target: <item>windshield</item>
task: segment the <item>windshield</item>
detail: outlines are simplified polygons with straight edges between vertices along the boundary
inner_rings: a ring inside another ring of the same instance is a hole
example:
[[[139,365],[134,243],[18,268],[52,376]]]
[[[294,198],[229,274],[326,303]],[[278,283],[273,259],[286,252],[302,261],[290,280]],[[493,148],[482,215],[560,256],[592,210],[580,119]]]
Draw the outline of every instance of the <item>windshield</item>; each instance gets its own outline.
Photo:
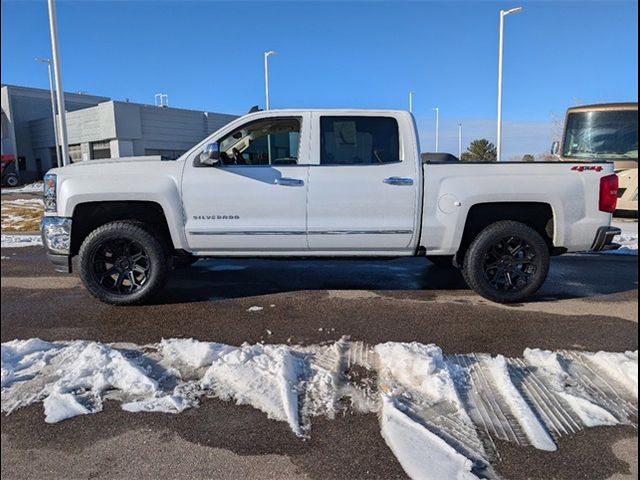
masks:
[[[563,144],[563,157],[619,160],[626,159],[638,161],[638,126],[636,109],[625,111],[601,111],[568,113],[565,136]]]

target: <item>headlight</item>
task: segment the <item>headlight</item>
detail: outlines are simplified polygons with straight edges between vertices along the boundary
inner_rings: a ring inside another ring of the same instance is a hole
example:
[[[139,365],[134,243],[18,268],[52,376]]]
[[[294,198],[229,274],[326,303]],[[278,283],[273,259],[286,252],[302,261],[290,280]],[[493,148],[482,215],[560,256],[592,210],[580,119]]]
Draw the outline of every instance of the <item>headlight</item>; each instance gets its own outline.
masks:
[[[44,192],[43,196],[44,206],[45,212],[57,212],[57,176],[54,174],[46,174],[44,177]]]

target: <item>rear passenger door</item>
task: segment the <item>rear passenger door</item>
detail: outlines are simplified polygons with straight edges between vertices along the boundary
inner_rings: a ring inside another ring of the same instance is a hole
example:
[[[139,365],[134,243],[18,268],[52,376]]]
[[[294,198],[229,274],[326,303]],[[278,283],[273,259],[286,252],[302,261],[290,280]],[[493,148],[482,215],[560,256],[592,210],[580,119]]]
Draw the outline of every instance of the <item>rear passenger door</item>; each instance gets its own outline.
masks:
[[[415,158],[413,139],[402,138],[400,124],[404,119],[391,113],[367,116],[333,115],[317,113],[313,117],[312,154],[313,159],[309,168],[307,228],[309,249],[313,251],[344,251],[354,250],[354,254],[381,253],[398,253],[412,248],[414,235],[417,235],[416,216],[419,178]]]

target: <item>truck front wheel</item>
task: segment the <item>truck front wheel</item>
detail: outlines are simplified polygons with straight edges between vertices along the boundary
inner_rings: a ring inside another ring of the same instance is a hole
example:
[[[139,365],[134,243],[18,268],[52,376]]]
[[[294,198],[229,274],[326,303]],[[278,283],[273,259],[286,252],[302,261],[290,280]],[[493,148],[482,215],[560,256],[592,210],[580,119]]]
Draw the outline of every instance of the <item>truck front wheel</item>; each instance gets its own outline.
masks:
[[[548,273],[550,256],[547,244],[540,234],[525,224],[513,221],[500,221],[485,228],[471,244],[465,255],[462,271],[466,283],[478,294],[492,301],[500,303],[511,303],[521,301],[535,293],[545,281]]]
[[[103,302],[115,305],[128,305],[145,303],[163,288],[167,276],[168,266],[166,251],[159,237],[141,223],[130,221],[116,221],[99,227],[88,235],[82,244],[79,252],[80,274],[81,280],[89,292]]]

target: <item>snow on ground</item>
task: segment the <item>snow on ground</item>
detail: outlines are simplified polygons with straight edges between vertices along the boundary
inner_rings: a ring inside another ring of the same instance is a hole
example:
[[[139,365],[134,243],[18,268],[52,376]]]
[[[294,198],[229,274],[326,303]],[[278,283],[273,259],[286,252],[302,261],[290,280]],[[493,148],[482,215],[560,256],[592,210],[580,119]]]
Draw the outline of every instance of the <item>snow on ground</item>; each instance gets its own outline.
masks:
[[[391,342],[374,346],[341,340],[332,344],[301,347],[282,345],[244,344],[239,347],[190,339],[167,339],[157,344],[142,346],[98,343],[89,341],[47,342],[37,339],[11,341],[2,344],[2,411],[8,413],[35,402],[43,402],[46,422],[57,422],[68,418],[102,411],[104,399],[118,400],[125,411],[177,413],[198,405],[202,398],[212,397],[253,406],[275,420],[286,422],[297,436],[310,436],[312,417],[322,415],[332,418],[337,413],[349,410],[379,413],[381,434],[407,473],[414,478],[495,478],[490,462],[497,455],[495,439],[511,441],[545,450],[555,450],[557,437],[594,425],[637,424],[637,352],[622,353],[526,350],[522,359],[483,354],[445,355],[436,345]]]
[[[4,195],[8,194],[27,193],[42,193],[44,188],[44,182],[35,182],[35,183],[23,185],[24,186],[13,188],[1,188],[1,194]]]
[[[1,234],[1,240],[0,244],[1,248],[10,248],[25,247],[42,246],[42,240],[40,235],[7,234]]]
[[[583,354],[589,362],[593,364],[600,370],[605,372],[609,378],[616,382],[619,386],[627,387],[628,391],[635,394],[637,400],[638,390],[638,353],[636,352],[615,353],[599,352],[592,354]]]
[[[508,406],[532,445],[540,450],[552,451],[556,451],[556,445],[545,427],[537,418],[534,412],[527,403],[514,384],[511,378],[506,360],[501,354],[495,357],[482,359],[489,373],[493,378],[495,384],[501,396],[505,399]]]
[[[524,353],[524,357],[528,364],[536,368],[538,374],[544,376],[546,386],[559,395],[567,403],[585,425],[591,427],[609,425],[614,425],[618,423],[615,417],[605,409],[597,405],[596,400],[591,397],[588,392],[576,385],[571,383],[570,377],[562,363],[562,356],[556,352],[537,349],[527,349]]]
[[[614,237],[614,242],[620,244],[621,248],[617,250],[604,252],[607,254],[622,255],[638,255],[638,224],[637,220],[625,219],[627,220],[617,219],[612,220],[612,226],[618,227],[622,230],[622,234],[618,236]]]
[[[406,415],[395,403],[393,397],[383,396],[380,422],[381,426],[381,434],[407,474],[414,479],[453,479],[462,480],[479,478],[471,472],[473,465],[471,460],[458,452],[439,436]]]
[[[614,250],[606,251],[605,254],[624,255],[638,255],[638,233],[627,233],[623,231],[621,235],[615,236],[613,242],[622,245],[618,250]]]
[[[44,213],[44,204],[42,200],[37,198],[31,198],[27,199],[19,198],[21,199],[2,200],[0,204],[0,209],[1,227],[3,232],[21,232],[38,231],[41,219]]]

